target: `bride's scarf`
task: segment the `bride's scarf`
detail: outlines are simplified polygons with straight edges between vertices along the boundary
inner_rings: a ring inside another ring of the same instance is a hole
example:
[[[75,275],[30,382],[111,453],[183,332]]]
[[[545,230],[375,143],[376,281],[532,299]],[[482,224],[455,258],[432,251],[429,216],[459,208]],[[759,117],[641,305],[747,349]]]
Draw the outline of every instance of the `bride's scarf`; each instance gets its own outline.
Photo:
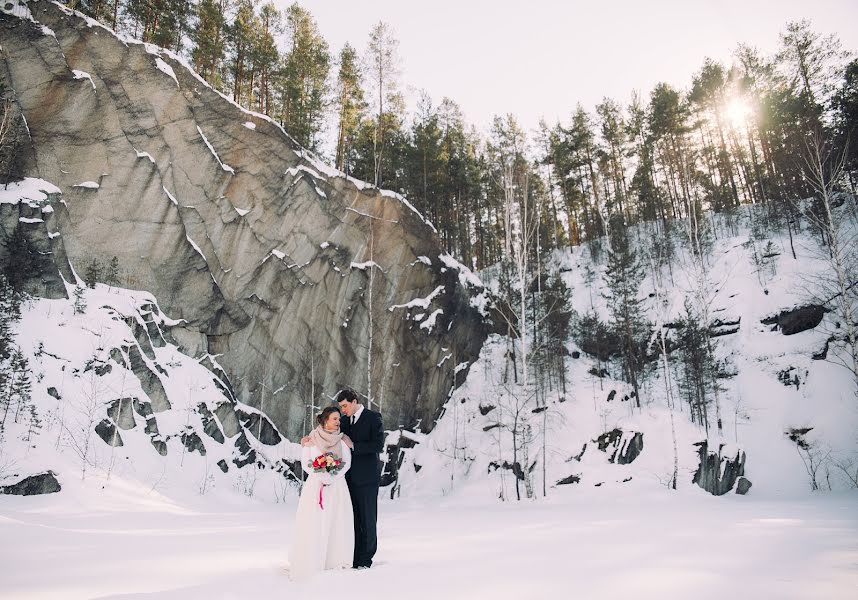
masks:
[[[309,435],[311,442],[324,454],[330,452],[337,458],[342,458],[341,443],[344,434],[339,430],[332,432],[325,431],[321,425],[315,428]]]

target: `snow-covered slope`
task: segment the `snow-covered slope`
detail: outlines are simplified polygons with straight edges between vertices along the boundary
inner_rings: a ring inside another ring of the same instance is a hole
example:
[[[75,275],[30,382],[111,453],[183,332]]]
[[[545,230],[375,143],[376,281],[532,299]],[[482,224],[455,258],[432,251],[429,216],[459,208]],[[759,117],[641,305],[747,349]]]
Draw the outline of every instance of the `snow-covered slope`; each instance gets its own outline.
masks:
[[[149,490],[205,494],[219,487],[275,501],[293,493],[292,461],[301,454],[298,446],[287,441],[263,414],[233,399],[228,381],[214,356],[206,355],[196,358],[183,354],[170,335],[170,328],[179,324],[163,314],[151,294],[97,284],[94,289],[69,285],[69,299],[30,299],[24,304],[15,340],[29,362],[33,413],[12,404],[0,450],[0,485],[37,473],[51,470],[63,488],[100,487],[112,481]]]
[[[853,479],[858,463],[858,405],[853,374],[839,363],[845,358],[843,344],[827,342],[838,327],[836,313],[827,313],[816,327],[789,336],[769,318],[812,302],[821,277],[827,274],[826,250],[819,246],[819,237],[807,226],[794,236],[795,259],[786,229],[752,238],[751,219],[765,219],[767,207],[745,208],[736,216],[712,216],[712,247],[705,260],[707,274],[704,278],[688,250],[682,223],[674,229],[675,259],[658,270],[651,266],[648,250],[659,232],[647,225],[634,229],[635,248],[648,273],[639,289],[649,321],[663,325],[670,341],[687,299],[706,304],[723,376],[717,400],[709,404],[711,430],[693,424],[677,388],[680,366],[674,353],[666,373],[659,359],[649,362],[641,392],[641,409],[635,409],[631,386],[620,380],[621,368],[616,361],[600,362],[570,341],[565,359],[567,390],[546,388],[546,409],[512,382],[507,339],[493,335],[471,369],[466,384],[453,394],[437,427],[428,435],[404,433],[411,441],[401,446],[400,494],[448,494],[464,488],[482,498],[516,498],[513,463],[530,464],[533,493],[550,495],[582,486],[611,488],[667,485],[674,467],[672,426],[675,431],[679,487],[689,487],[700,464],[698,443],[706,440],[708,451],[733,459],[745,452],[744,472],[755,495],[803,494],[811,490],[809,462],[819,464],[816,478],[819,489],[854,489],[854,484],[839,466],[850,465]],[[605,247],[595,260],[590,246],[555,252],[547,264],[547,272],[560,275],[571,290],[572,307],[578,317],[595,312],[603,321],[609,317],[604,295]],[[786,433],[804,429],[809,452],[802,451]],[[619,447],[618,455],[629,456],[629,449],[641,451],[628,465],[608,460]],[[517,427],[530,442],[513,447],[512,428]],[[616,429],[622,430],[602,443],[606,451],[598,450],[598,437]],[[652,350],[657,358],[658,337],[654,337]],[[525,481],[520,480],[520,495],[525,496]],[[509,381],[504,381],[504,368],[510,367]],[[719,431],[716,424],[718,411],[723,428]],[[728,463],[720,461],[720,477]]]

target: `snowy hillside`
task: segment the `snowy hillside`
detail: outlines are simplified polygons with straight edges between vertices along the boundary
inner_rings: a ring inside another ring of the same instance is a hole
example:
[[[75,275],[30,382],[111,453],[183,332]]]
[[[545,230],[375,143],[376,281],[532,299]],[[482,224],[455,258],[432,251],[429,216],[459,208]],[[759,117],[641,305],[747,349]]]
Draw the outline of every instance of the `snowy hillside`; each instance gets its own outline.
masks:
[[[170,335],[170,327],[177,324],[162,313],[152,295],[99,284],[92,288],[68,285],[69,299],[30,299],[24,303],[16,341],[27,360],[31,374],[30,411],[11,404],[2,447],[2,484],[51,470],[63,489],[102,487],[112,481],[161,492],[206,493],[222,487],[250,496],[258,495],[270,501],[282,501],[293,492],[294,480],[288,461],[294,460],[298,446],[286,441],[263,414],[232,399],[226,377],[213,356],[191,357],[182,353]]]
[[[514,454],[532,469],[529,483],[520,471],[521,496],[530,482],[535,496],[574,492],[575,487],[634,488],[667,485],[673,472],[674,454],[671,428],[675,428],[679,488],[690,486],[700,463],[698,443],[706,441],[708,450],[730,460],[745,454],[744,474],[754,487],[749,493],[766,497],[807,493],[812,489],[808,468],[814,468],[819,489],[854,489],[858,456],[858,405],[852,373],[841,364],[848,358],[842,343],[828,342],[839,326],[835,312],[828,312],[815,327],[793,334],[771,321],[781,313],[812,304],[829,267],[824,249],[808,223],[793,241],[797,258],[793,258],[788,230],[758,233],[767,207],[745,208],[737,216],[714,216],[710,249],[705,258],[705,277],[689,250],[683,224],[671,233],[676,257],[654,269],[650,242],[662,235],[649,225],[633,229],[634,248],[647,269],[640,291],[647,320],[664,327],[668,348],[684,312],[686,299],[706,303],[721,374],[718,396],[710,406],[710,430],[693,423],[678,388],[679,368],[675,352],[670,353],[667,370],[659,353],[659,327],[651,340],[652,355],[641,390],[641,409],[635,408],[632,387],[619,379],[622,372],[616,360],[605,362],[585,353],[573,340],[567,344],[565,393],[555,380],[540,403],[514,385],[507,338],[493,335],[471,370],[466,384],[453,394],[436,429],[427,436],[404,434],[422,443],[404,451],[399,494],[452,493],[464,487],[482,498],[515,498]],[[591,245],[553,253],[546,268],[549,274],[559,274],[571,291],[573,321],[593,313],[608,320],[604,282],[606,247],[594,258]],[[516,426],[530,442],[514,449],[512,431]],[[722,476],[728,462],[715,459]],[[807,446],[801,449],[789,432]]]

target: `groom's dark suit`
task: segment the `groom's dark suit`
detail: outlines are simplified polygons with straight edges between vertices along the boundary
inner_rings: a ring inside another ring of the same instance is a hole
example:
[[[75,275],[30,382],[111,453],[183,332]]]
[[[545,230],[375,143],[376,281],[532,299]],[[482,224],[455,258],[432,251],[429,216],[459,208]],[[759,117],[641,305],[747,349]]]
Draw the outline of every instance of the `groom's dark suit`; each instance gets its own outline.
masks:
[[[381,414],[364,407],[353,425],[348,417],[342,418],[341,429],[352,440],[354,447],[352,451],[351,466],[345,476],[353,504],[355,534],[354,567],[370,567],[377,548],[377,535],[376,531],[377,513],[377,502],[381,467],[379,455],[383,448],[383,430]]]

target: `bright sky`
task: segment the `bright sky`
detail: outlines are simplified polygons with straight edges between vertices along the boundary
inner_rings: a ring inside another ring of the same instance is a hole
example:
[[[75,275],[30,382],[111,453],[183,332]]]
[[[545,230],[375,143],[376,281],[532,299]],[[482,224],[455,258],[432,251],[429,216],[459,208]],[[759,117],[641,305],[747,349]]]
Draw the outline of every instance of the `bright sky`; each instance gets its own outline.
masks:
[[[647,94],[659,80],[686,87],[706,56],[727,62],[739,41],[771,54],[777,47],[779,33],[787,21],[809,17],[816,32],[837,34],[846,50],[858,52],[858,0],[616,0],[612,1],[536,0],[299,0],[314,16],[321,31],[335,53],[348,41],[363,53],[371,26],[382,19],[393,27],[400,42],[403,81],[413,99],[418,89],[426,89],[436,104],[446,95],[461,105],[467,120],[484,129],[495,114],[513,113],[525,127],[535,128],[541,116],[551,123],[559,119],[566,122],[578,101],[590,110],[606,95],[627,103],[633,88]],[[275,0],[281,8],[291,3],[287,0]]]

